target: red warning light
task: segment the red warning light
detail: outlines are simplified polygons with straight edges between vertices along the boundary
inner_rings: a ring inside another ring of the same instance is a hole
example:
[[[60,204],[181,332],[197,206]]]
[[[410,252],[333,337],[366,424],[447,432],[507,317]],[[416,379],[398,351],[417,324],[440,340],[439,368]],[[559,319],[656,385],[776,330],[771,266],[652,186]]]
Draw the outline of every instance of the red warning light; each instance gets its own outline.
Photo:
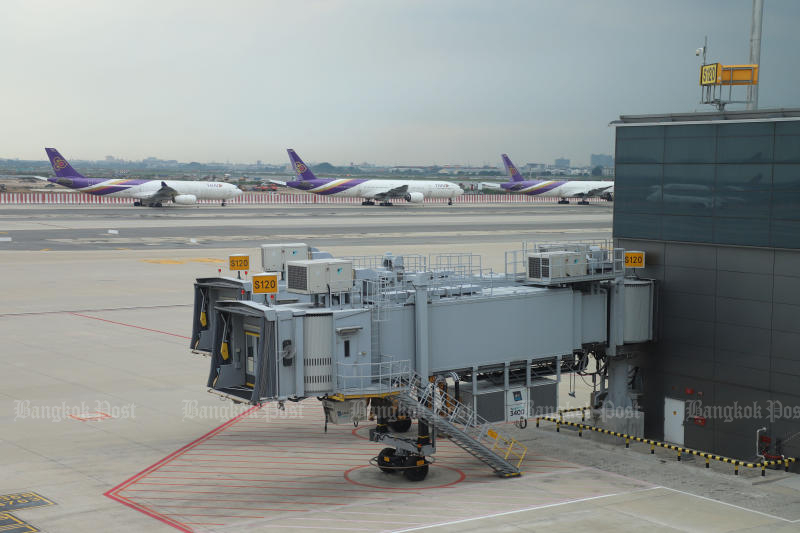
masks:
[[[691,395],[695,392],[693,388],[686,387],[685,392],[687,395]]]
[[[695,425],[703,427],[706,425],[706,418],[704,417],[696,416],[695,415],[694,420]]]

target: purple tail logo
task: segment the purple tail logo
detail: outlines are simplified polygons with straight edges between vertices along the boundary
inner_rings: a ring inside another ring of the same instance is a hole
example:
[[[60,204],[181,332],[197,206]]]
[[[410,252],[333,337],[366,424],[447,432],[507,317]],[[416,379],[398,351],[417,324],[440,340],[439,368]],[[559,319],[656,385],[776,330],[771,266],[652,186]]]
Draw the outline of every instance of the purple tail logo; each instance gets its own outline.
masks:
[[[301,162],[297,162],[295,165],[296,171],[301,174],[307,170],[307,167]]]
[[[59,157],[55,157],[53,161],[53,164],[57,171],[58,170],[64,169],[67,165],[67,163],[63,158]]]

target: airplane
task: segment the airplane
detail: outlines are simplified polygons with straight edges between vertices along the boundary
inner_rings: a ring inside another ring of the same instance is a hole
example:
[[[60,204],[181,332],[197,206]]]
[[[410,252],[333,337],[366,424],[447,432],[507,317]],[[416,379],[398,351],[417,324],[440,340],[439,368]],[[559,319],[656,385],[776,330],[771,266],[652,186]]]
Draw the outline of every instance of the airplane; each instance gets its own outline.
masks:
[[[453,198],[463,194],[463,190],[457,185],[450,182],[417,180],[384,180],[351,178],[341,179],[317,178],[309,168],[303,162],[293,149],[287,149],[291,164],[297,176],[297,180],[286,182],[271,180],[273,183],[316,194],[346,197],[356,197],[365,198],[361,205],[376,205],[376,201],[382,206],[393,206],[391,199],[403,198],[410,203],[422,203],[425,198],[447,198],[450,206],[453,202]]]
[[[507,154],[501,154],[506,169],[510,177],[509,181],[501,184],[493,183],[481,183],[482,187],[497,190],[502,190],[512,193],[517,193],[547,197],[560,197],[559,204],[569,204],[568,197],[581,197],[580,204],[588,204],[587,197],[600,197],[613,202],[614,183],[607,181],[553,180],[525,180],[518,170],[511,161]]]
[[[80,192],[101,196],[134,198],[134,206],[161,207],[169,201],[177,205],[194,205],[199,200],[221,200],[221,206],[225,206],[228,199],[238,196],[243,193],[236,185],[226,183],[193,181],[166,181],[156,180],[88,178],[77,172],[55,148],[45,148],[56,176],[55,178],[41,178],[55,184],[61,185]]]

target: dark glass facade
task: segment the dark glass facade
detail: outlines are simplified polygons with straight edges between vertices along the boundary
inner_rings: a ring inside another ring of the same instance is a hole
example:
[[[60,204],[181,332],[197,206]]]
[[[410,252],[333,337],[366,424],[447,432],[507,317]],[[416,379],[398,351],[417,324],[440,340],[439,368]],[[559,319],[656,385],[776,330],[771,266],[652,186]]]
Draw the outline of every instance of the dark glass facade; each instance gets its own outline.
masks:
[[[647,117],[617,126],[614,238],[620,247],[646,251],[646,267],[639,275],[659,280],[658,341],[648,345],[638,361],[644,377],[645,435],[663,439],[665,398],[684,400],[688,409],[700,407],[712,410],[701,425],[689,417],[684,424],[684,445],[747,460],[755,458],[757,429],[766,427],[768,435],[782,446],[786,455],[800,456],[800,324],[800,111],[795,118],[757,118],[731,123],[724,114],[715,119],[667,116],[660,120]]]
[[[688,242],[800,249],[800,120],[749,120],[714,124],[683,123],[618,125],[616,135],[616,166],[614,236]]]

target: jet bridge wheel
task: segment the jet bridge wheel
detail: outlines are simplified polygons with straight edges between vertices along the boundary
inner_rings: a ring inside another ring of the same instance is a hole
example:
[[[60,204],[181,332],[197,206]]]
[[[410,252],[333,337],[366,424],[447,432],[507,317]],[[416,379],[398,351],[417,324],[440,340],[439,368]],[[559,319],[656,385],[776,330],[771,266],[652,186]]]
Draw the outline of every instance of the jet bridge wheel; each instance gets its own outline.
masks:
[[[395,456],[395,449],[387,447],[381,450],[377,457],[377,465],[382,472],[388,473],[392,473],[396,470],[395,465],[396,461]]]
[[[393,421],[388,424],[391,429],[397,432],[401,433],[406,432],[410,429],[412,422],[410,418],[404,418]]]
[[[403,470],[403,474],[408,481],[416,482],[424,480],[428,474],[429,464],[424,457],[412,455],[406,457],[405,464],[405,469]]]

